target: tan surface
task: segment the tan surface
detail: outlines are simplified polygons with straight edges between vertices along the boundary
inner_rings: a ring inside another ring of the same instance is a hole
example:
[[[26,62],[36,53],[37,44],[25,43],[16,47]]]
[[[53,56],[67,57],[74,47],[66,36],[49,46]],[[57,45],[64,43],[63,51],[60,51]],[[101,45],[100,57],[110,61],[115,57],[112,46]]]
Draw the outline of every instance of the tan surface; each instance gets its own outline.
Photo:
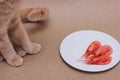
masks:
[[[59,52],[59,46],[62,39],[70,33],[76,31],[86,29],[92,29],[102,31],[107,33],[111,35],[117,39],[119,42],[120,40],[120,0],[24,0],[24,4],[23,4],[22,8],[29,7],[44,6],[49,8],[50,12],[50,18],[48,23],[44,24],[25,24],[27,30],[31,40],[36,42],[41,43],[42,47],[43,47],[41,52],[39,53],[41,54],[27,56],[23,58],[25,61],[23,66],[18,68],[12,67],[6,64],[6,62],[1,62],[0,65],[0,80],[120,80],[120,64],[108,71],[100,73],[88,73],[80,71],[77,70],[68,66],[61,58]]]

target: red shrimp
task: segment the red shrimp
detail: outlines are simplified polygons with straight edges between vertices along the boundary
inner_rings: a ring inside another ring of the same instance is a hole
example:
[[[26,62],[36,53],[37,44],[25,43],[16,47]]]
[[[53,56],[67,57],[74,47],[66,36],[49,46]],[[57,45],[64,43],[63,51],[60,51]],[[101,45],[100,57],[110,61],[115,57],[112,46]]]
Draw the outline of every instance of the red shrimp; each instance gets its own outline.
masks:
[[[88,47],[85,53],[82,57],[88,58],[86,57],[89,57],[92,53],[92,55],[96,53],[95,52],[100,46],[101,48],[101,43],[98,41],[93,41]]]
[[[84,57],[84,60],[78,60],[81,61],[85,61],[85,63],[90,64],[101,65],[105,65],[110,63],[112,59],[112,57],[110,56],[113,51],[112,47],[108,45],[103,45],[103,47],[99,41],[93,41],[88,47],[85,53],[81,58]]]
[[[110,63],[112,59],[112,57],[107,55],[101,55],[103,56],[95,57],[84,61],[88,64],[92,64],[101,65],[105,65]]]
[[[96,49],[95,53],[96,56],[106,55],[110,55],[111,54],[113,50],[112,50],[111,46],[107,45],[105,45],[101,46],[97,51]]]

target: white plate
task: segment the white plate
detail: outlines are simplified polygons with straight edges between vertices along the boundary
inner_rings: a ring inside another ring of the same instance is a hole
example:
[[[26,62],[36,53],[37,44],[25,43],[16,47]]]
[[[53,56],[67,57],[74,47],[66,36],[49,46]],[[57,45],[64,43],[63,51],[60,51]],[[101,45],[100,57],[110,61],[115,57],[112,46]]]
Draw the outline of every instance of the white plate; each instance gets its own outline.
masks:
[[[115,66],[120,60],[120,45],[118,41],[111,36],[105,33],[97,31],[89,30],[81,30],[83,31],[79,31],[72,33],[65,38],[62,42],[60,46],[60,53],[64,61],[70,65],[71,66],[77,69],[90,72],[98,72],[107,70]],[[106,65],[90,65],[76,60],[79,60],[82,55],[83,55],[87,48],[89,44],[93,41],[95,40],[100,41],[104,46],[105,44],[110,45],[113,49],[113,51],[111,55],[112,59],[111,63],[110,63]]]

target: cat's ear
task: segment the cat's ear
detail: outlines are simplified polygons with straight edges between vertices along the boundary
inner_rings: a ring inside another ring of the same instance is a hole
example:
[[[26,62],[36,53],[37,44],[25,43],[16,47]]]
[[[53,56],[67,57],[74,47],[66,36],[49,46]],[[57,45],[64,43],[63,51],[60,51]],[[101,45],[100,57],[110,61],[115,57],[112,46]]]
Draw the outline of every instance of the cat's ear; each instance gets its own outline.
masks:
[[[44,8],[33,8],[30,12],[29,14],[28,12],[27,19],[30,21],[35,22],[40,21],[44,21],[48,20],[48,17],[49,13],[48,9]]]

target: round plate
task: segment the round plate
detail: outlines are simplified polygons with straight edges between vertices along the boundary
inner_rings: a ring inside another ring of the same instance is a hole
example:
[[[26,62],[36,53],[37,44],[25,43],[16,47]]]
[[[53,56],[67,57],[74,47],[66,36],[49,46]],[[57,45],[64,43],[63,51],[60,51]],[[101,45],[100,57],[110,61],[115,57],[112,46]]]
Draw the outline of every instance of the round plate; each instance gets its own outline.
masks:
[[[111,36],[105,33],[97,31],[89,30],[81,30],[83,31],[79,31],[72,33],[65,38],[62,42],[60,46],[60,53],[64,61],[70,65],[71,66],[77,69],[90,72],[98,72],[107,70],[115,66],[120,60],[120,45],[118,41]],[[102,45],[110,45],[113,49],[113,51],[111,55],[112,59],[111,63],[110,63],[106,65],[92,65],[88,64],[78,61],[80,58],[85,52],[89,45],[92,41],[96,41],[94,40],[100,41]]]

